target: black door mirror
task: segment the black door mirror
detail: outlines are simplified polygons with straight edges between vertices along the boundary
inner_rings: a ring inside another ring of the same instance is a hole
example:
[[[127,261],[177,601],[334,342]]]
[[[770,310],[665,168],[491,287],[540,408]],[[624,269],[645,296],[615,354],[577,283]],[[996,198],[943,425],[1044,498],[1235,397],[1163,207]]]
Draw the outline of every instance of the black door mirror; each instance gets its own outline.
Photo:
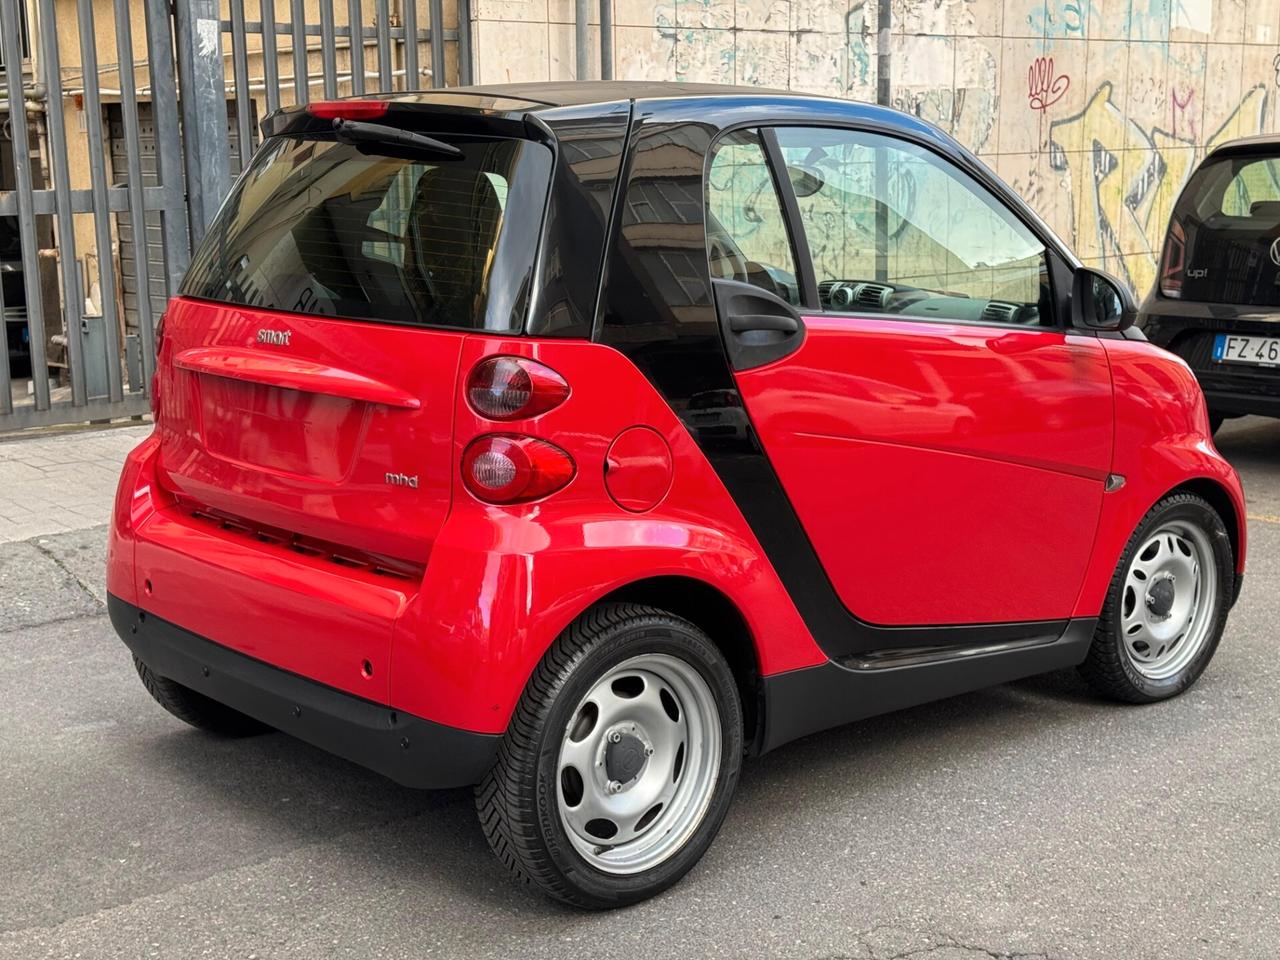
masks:
[[[1128,287],[1107,273],[1087,267],[1079,267],[1074,273],[1071,303],[1071,314],[1072,326],[1081,329],[1104,331],[1121,331],[1132,325],[1137,313],[1136,301]]]

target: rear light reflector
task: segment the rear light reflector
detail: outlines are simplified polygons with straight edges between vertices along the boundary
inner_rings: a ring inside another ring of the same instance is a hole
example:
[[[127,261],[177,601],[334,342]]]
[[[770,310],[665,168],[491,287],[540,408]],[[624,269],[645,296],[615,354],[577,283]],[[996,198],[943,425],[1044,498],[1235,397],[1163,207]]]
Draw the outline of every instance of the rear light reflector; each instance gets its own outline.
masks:
[[[309,104],[306,108],[307,113],[316,118],[323,119],[369,120],[385,116],[389,106],[388,101],[366,100],[336,100],[334,101],[316,101]]]
[[[564,487],[574,477],[575,465],[570,456],[557,446],[536,438],[524,436],[490,434],[478,438],[470,443],[464,452],[462,460],[462,473],[464,484],[470,493],[484,502],[499,504],[514,504],[542,498]]]
[[[557,372],[537,361],[509,356],[494,356],[481,361],[472,369],[467,382],[467,400],[475,412],[490,420],[505,421],[534,417],[549,410],[563,402],[569,395],[569,386]]]
[[[1180,222],[1174,218],[1170,224],[1161,260],[1160,289],[1162,294],[1171,298],[1181,298],[1185,271],[1186,241],[1185,232]]]

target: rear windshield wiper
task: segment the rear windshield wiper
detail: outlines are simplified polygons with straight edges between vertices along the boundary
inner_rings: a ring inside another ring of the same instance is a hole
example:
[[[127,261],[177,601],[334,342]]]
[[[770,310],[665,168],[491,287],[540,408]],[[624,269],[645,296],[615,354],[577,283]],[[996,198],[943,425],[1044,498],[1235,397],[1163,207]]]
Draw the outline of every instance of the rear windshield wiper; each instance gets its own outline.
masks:
[[[419,133],[379,124],[338,118],[333,120],[333,129],[338,139],[349,144],[378,144],[449,157],[460,157],[464,155],[459,148],[453,145]]]

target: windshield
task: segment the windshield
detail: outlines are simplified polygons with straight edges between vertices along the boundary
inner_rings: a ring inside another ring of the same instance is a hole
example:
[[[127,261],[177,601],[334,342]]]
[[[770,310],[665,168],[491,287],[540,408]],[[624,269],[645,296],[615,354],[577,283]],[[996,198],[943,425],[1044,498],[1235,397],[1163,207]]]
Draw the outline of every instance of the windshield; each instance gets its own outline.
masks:
[[[233,189],[196,254],[182,288],[182,295],[247,306],[358,320],[509,332],[522,328],[550,172],[551,152],[543,145],[512,139],[452,139],[462,156],[387,155],[375,145],[355,145],[315,136],[282,136],[268,140]]]

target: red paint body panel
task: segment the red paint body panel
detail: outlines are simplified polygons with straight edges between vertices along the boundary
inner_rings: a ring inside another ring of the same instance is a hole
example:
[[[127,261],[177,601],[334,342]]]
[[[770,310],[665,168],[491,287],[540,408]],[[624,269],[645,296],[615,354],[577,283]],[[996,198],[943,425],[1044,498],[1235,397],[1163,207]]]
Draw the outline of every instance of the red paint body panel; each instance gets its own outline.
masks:
[[[699,449],[662,398],[627,359],[611,348],[580,341],[515,340],[472,336],[463,349],[462,370],[494,352],[532,357],[556,369],[571,385],[574,393],[563,405],[533,420],[506,423],[505,430],[534,432],[569,451],[579,469],[568,487],[541,502],[501,508],[485,505],[466,492],[458,476],[451,514],[435,543],[421,593],[396,630],[391,701],[418,715],[486,732],[502,731],[530,673],[553,639],[586,608],[615,589],[650,577],[679,576],[700,580],[720,590],[742,614],[756,643],[760,669],[766,675],[826,662],[733,501]],[[669,444],[674,466],[670,490],[655,508],[639,516],[615,504],[605,489],[604,458],[615,437],[636,424],[647,424]],[[492,426],[459,402],[454,446],[456,459],[469,439]]]
[[[1096,616],[1100,611],[1119,556],[1141,517],[1168,492],[1192,480],[1208,480],[1224,489],[1234,506],[1239,547],[1236,558],[1237,572],[1244,573],[1247,541],[1246,511],[1242,486],[1234,468],[1220,455],[1212,443],[1205,402],[1194,374],[1182,359],[1145,341],[1109,340],[1102,342],[1111,361],[1115,391],[1116,441],[1112,470],[1126,479],[1123,487],[1106,495],[1091,564],[1075,608],[1075,616]]]
[[[644,512],[653,508],[665,497],[670,488],[672,477],[671,449],[659,433],[646,427],[632,427],[619,434],[608,450],[605,463],[605,478],[607,491],[616,503],[629,511]]]
[[[806,316],[806,342],[793,356],[737,376],[748,411],[773,464],[835,588],[850,611],[869,622],[890,625],[945,624],[1062,619],[1071,614],[1089,559],[1111,458],[1112,428],[1111,381],[1106,354],[1097,338],[1055,332],[915,321]]]
[[[381,473],[398,466],[381,447],[363,446],[357,471],[379,479],[361,487],[374,515],[366,521],[344,497],[348,485],[305,480],[310,500],[289,497],[304,480],[231,462],[223,451],[209,452],[183,424],[194,408],[170,401],[156,435],[138,448],[122,480],[121,503],[139,503],[113,533],[112,583],[146,610],[227,646],[332,686],[445,724],[481,732],[502,732],[536,662],[564,628],[587,607],[618,587],[651,577],[678,576],[699,580],[720,590],[741,611],[754,637],[770,638],[756,647],[762,673],[770,674],[826,662],[750,530],[702,452],[661,397],[625,357],[610,348],[581,341],[539,341],[470,335],[458,337],[446,397],[434,391],[422,406],[450,409],[449,441],[421,454],[439,465],[449,487],[439,498],[449,511],[437,524],[421,505],[423,490],[384,485]],[[535,433],[568,450],[579,469],[567,488],[542,501],[507,507],[485,505],[466,492],[457,466],[468,441],[495,428],[462,401],[467,370],[494,352],[531,357],[559,370],[575,391],[562,405],[529,421],[505,422],[502,431]],[[219,533],[186,515],[165,490],[146,487],[152,475],[167,489],[242,516],[319,536],[318,530],[337,531],[333,541],[382,551],[419,534],[427,545],[422,583],[383,579],[241,536]],[[671,479],[653,508],[639,515],[617,504],[605,489],[605,457],[616,438],[644,424],[671,450]],[[252,421],[245,435],[269,449],[277,424],[242,399],[240,409]],[[165,351],[179,349],[190,314],[171,315]],[[238,332],[262,320],[247,316],[233,318]],[[326,463],[324,451],[313,451],[311,471]],[[216,477],[228,477],[226,490],[208,490]],[[365,658],[374,666],[372,681],[361,674]],[[299,435],[287,424],[280,429],[288,442]],[[147,596],[140,585],[149,578],[155,590]],[[233,384],[229,378],[206,376],[212,383]],[[281,456],[297,456],[287,441]]]
[[[160,481],[168,488],[204,505],[263,524],[376,553],[423,562],[449,507],[454,471],[449,456],[460,351],[465,334],[277,313],[176,298],[167,310],[159,395]],[[417,478],[416,497],[393,506],[388,501],[387,472]],[[260,329],[289,332],[288,356],[279,355],[284,348],[256,342]],[[252,365],[243,359],[248,351],[263,358]]]
[[[718,589],[743,614],[765,676],[826,662],[758,542],[703,453],[652,384],[619,352],[598,344],[405,330],[293,318],[177,301],[166,340],[161,425],[127,460],[108,545],[110,592],[214,641],[334,687],[448,725],[489,734],[503,731],[533,668],[559,633],[596,600],[635,581],[666,576],[692,578]],[[814,318],[798,354],[740,377],[754,422],[828,569],[855,614],[888,623],[969,622],[1097,615],[1106,583],[1136,519],[1167,490],[1195,476],[1220,482],[1244,512],[1235,473],[1213,450],[1194,380],[1181,362],[1145,344],[972,327]],[[574,390],[562,406],[499,429],[542,437],[569,451],[578,469],[568,487],[540,501],[503,508],[482,503],[465,490],[458,464],[471,439],[496,428],[461,399],[468,370],[495,352],[535,358],[559,371]],[[173,354],[209,340],[243,344],[261,324],[285,324],[306,358],[418,391],[419,410],[174,368]],[[175,493],[255,522],[418,563],[422,578],[387,577],[194,519]],[[645,487],[656,504],[641,514],[624,508],[608,493],[608,450],[642,426],[671,451],[670,488]],[[417,469],[420,487],[388,486],[383,474]],[[1130,480],[1119,493],[1102,495],[1103,478],[1112,468]],[[912,601],[908,587],[923,580],[944,586]],[[1113,372],[1116,450],[1111,454]]]
[[[420,409],[421,400],[406,390],[336,366],[303,360],[289,356],[274,356],[243,348],[193,348],[180,352],[173,361],[177,368],[195,373],[264,384],[281,388],[411,409]]]

